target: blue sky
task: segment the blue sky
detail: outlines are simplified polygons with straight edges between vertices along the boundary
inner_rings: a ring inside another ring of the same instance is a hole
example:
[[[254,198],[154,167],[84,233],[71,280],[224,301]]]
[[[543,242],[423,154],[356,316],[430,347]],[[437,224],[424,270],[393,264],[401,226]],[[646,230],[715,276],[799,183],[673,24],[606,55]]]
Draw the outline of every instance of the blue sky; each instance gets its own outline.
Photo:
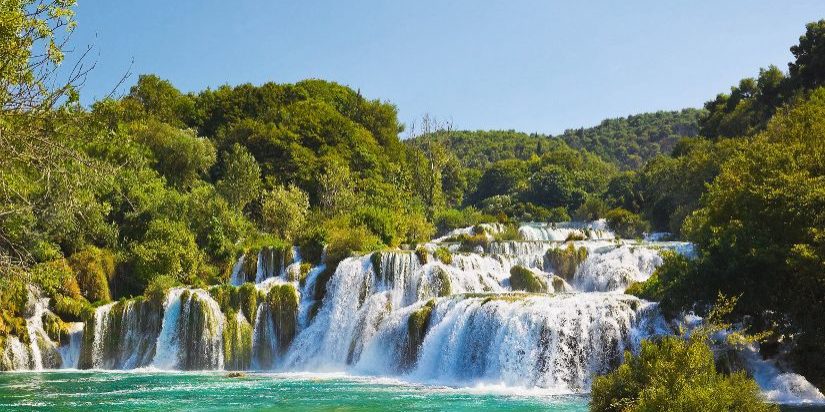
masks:
[[[788,49],[804,31],[804,23],[825,18],[825,1],[709,0],[674,1],[652,0],[539,1],[433,0],[400,1],[382,0],[354,1],[313,0],[295,1],[216,1],[212,0],[144,1],[79,0],[77,9],[78,29],[72,41],[78,49],[91,44],[97,64],[82,92],[85,103],[108,94],[130,67],[133,74],[119,91],[124,94],[141,73],[155,73],[187,92],[225,84],[293,82],[306,78],[324,78],[357,88],[367,97],[391,101],[398,106],[400,120],[407,123],[426,113],[451,120],[460,129],[514,129],[529,132],[558,133],[565,129],[596,124],[602,119],[649,111],[698,106],[747,76],[756,76],[759,68],[774,64],[785,70],[792,57]]]

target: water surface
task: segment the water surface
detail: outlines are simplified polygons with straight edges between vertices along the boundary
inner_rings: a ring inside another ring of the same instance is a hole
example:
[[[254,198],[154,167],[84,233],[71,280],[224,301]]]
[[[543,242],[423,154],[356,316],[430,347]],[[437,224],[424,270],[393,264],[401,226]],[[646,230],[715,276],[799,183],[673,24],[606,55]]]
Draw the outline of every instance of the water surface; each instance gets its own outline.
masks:
[[[69,372],[57,371],[51,372],[0,373],[0,411],[44,411],[73,410],[96,411],[171,411],[184,410],[213,411],[234,410],[255,411],[278,410],[303,411],[367,411],[371,410],[416,411],[472,411],[489,410],[512,411],[587,411],[587,398],[580,396],[547,396],[534,392],[520,392],[495,388],[454,388],[408,384],[393,380],[355,377],[337,374],[329,375],[305,374],[263,374],[251,373],[239,378],[230,378],[223,373],[109,372]]]

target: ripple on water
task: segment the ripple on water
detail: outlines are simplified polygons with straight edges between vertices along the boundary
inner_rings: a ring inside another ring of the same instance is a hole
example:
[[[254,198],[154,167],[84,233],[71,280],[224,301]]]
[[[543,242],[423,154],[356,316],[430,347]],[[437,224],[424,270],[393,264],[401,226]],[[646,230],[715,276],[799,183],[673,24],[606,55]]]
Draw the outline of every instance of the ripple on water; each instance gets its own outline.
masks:
[[[227,378],[221,373],[168,373],[146,372],[120,373],[98,372],[41,372],[37,373],[12,373],[0,374],[0,409],[26,411],[31,410],[46,411],[72,409],[109,412],[121,410],[273,410],[285,409],[301,411],[327,410],[334,408],[361,410],[476,410],[480,408],[513,411],[542,409],[552,411],[587,411],[587,398],[579,396],[545,396],[527,391],[518,391],[495,386],[468,388],[456,388],[405,383],[396,379],[356,377],[339,374],[250,374],[242,378]]]

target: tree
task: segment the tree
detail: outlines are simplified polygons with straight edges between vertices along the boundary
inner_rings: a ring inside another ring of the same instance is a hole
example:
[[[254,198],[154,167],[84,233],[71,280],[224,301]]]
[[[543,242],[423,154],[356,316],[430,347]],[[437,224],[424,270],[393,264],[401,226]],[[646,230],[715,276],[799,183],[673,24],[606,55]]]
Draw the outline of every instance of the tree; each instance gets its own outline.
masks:
[[[133,245],[131,252],[131,260],[134,276],[131,280],[136,283],[137,290],[142,290],[156,277],[167,276],[183,282],[192,283],[197,277],[203,262],[202,252],[198,249],[194,236],[183,223],[164,219],[151,221],[143,239]]]
[[[222,157],[223,168],[220,179],[216,182],[216,188],[232,207],[239,211],[243,211],[247,204],[253,200],[259,197],[262,186],[261,177],[261,171],[255,159],[246,148],[236,143],[232,147],[229,151],[225,152]]]
[[[734,373],[728,376],[716,372],[713,353],[702,337],[687,339],[669,336],[658,342],[642,341],[640,353],[636,356],[627,351],[624,363],[615,371],[595,379],[592,386],[591,411],[599,412],[672,411],[676,412],[703,411],[717,411],[766,412],[779,410],[777,406],[766,403],[756,382],[743,372]]]
[[[168,124],[179,127],[183,127],[194,122],[195,111],[194,100],[192,96],[184,95],[167,80],[162,79],[155,75],[140,75],[136,85],[131,87],[129,95],[125,98],[123,102],[135,101],[142,107],[146,114]]]
[[[291,185],[287,187],[278,185],[271,190],[264,193],[262,201],[262,217],[265,229],[274,234],[287,241],[292,241],[300,228],[303,226],[309,209],[309,200],[307,194],[295,186]]]
[[[145,145],[152,151],[155,161],[155,169],[166,178],[171,185],[179,189],[191,189],[216,161],[216,155],[215,148],[209,140],[197,136],[191,131],[178,129],[169,125],[151,119],[144,122],[135,123],[131,127],[131,131],[136,141]]]
[[[807,89],[811,89],[825,85],[825,20],[820,20],[806,25],[806,33],[799,38],[799,43],[791,48],[792,53],[796,59],[794,62],[789,63],[789,70],[791,75],[800,86]]]
[[[576,186],[569,171],[557,165],[549,165],[543,167],[530,177],[527,198],[534,203],[543,206],[551,208],[559,207],[563,207],[569,210],[575,210],[584,202],[585,194],[583,190]]]

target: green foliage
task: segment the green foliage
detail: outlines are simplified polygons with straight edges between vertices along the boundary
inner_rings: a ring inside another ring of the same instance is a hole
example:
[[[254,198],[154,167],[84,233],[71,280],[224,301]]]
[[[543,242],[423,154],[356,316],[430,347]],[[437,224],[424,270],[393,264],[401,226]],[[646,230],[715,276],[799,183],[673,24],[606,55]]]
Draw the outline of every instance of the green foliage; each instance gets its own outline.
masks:
[[[262,200],[262,216],[264,225],[266,229],[280,238],[290,241],[296,236],[297,232],[304,224],[308,212],[309,204],[308,195],[295,186],[277,186],[271,190],[265,193]]]
[[[180,189],[188,189],[194,186],[200,177],[204,175],[215,162],[216,158],[216,152],[214,146],[209,140],[195,136],[192,132],[175,128],[167,124],[150,119],[145,122],[133,123],[130,128],[130,132],[136,141],[148,147],[153,155],[155,168],[170,184]]]
[[[89,247],[72,255],[69,259],[69,263],[74,272],[82,294],[85,298],[91,302],[97,302],[106,303],[112,300],[109,288],[109,283],[113,278],[115,274],[115,257],[110,251],[99,249],[94,247]]]
[[[203,265],[203,255],[196,243],[193,235],[183,223],[166,220],[152,220],[142,241],[133,245],[131,252],[131,262],[135,280],[141,284],[146,285],[156,277],[171,277],[183,282],[192,280],[199,275],[199,271]]]
[[[544,280],[540,278],[531,270],[521,265],[516,265],[511,268],[510,273],[510,282],[512,290],[518,290],[533,293],[548,293],[548,286]]]
[[[443,263],[448,265],[452,263],[452,253],[448,249],[443,247],[438,247],[434,253],[434,257]]]
[[[519,226],[515,224],[506,224],[503,229],[493,235],[494,240],[498,242],[511,241],[519,241],[524,240],[519,230]]]
[[[568,129],[559,137],[573,148],[585,149],[618,165],[623,169],[637,169],[647,161],[659,155],[668,155],[679,140],[686,137],[695,137],[698,133],[698,122],[704,112],[694,109],[684,109],[680,111],[647,113],[628,117],[604,120],[597,126],[585,129]]]
[[[184,95],[168,81],[162,79],[155,75],[139,75],[137,84],[131,87],[129,94],[122,101],[133,111],[132,116],[140,116],[151,117],[177,127],[182,127],[191,122],[195,116],[195,101],[191,95]]]
[[[709,114],[701,120],[701,134],[710,138],[746,136],[755,134],[764,130],[772,116],[785,105],[790,104],[803,95],[825,84],[825,46],[825,19],[807,24],[805,34],[799,38],[799,43],[790,48],[795,60],[788,64],[789,70],[788,75],[773,65],[766,69],[760,69],[758,79],[748,78],[742,79],[738,86],[731,87],[731,94],[719,94],[714,100],[706,102],[705,107]]]
[[[713,353],[702,338],[685,339],[678,337],[663,337],[660,342],[643,341],[639,355],[625,354],[625,362],[615,371],[595,379],[592,386],[590,410],[598,412],[653,411],[778,411],[778,406],[766,403],[756,382],[741,371],[727,376],[717,373]]]
[[[487,235],[483,232],[475,234],[469,235],[462,234],[458,236],[455,240],[460,242],[459,250],[465,252],[475,252],[479,247],[483,250],[487,250],[489,246],[490,240]]]
[[[435,225],[439,233],[445,233],[454,229],[472,226],[483,223],[490,223],[495,221],[495,217],[483,214],[473,207],[468,207],[463,209],[448,209],[440,211],[434,218]]]
[[[241,211],[253,200],[258,198],[262,189],[261,170],[255,159],[246,148],[236,143],[226,152],[222,156],[222,167],[221,176],[215,185],[217,191],[234,209]]]
[[[326,265],[334,267],[339,262],[357,252],[361,252],[365,253],[382,248],[383,246],[379,238],[373,234],[364,225],[353,225],[342,218],[338,220],[331,222],[333,226],[328,228],[326,259]]]
[[[605,217],[607,220],[609,227],[619,236],[623,238],[639,238],[646,232],[650,230],[649,224],[640,216],[624,209],[616,208],[608,212]]]
[[[144,293],[145,297],[155,302],[160,303],[164,301],[169,290],[173,288],[181,285],[181,282],[175,277],[167,275],[160,275],[153,278],[147,286]]]
[[[605,201],[598,197],[594,196],[587,196],[585,200],[578,209],[573,212],[572,217],[577,220],[587,222],[597,220],[607,215],[609,208]]]

